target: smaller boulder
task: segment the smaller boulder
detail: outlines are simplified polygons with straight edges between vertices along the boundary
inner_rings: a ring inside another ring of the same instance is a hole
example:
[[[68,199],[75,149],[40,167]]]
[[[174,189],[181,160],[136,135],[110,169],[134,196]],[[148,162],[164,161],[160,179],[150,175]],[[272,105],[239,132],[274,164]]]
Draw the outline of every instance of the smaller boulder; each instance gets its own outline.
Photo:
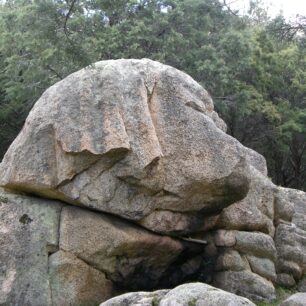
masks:
[[[215,235],[214,240],[216,246],[221,247],[233,247],[236,243],[236,231],[218,230]]]
[[[306,275],[299,281],[298,286],[298,291],[302,292],[306,292]]]
[[[279,306],[306,306],[306,293],[298,293],[294,294],[281,303]]]
[[[265,258],[269,258],[274,261],[276,258],[276,250],[274,242],[272,238],[268,235],[262,233],[250,232],[245,232],[239,231],[236,235],[236,243],[235,248],[239,251],[247,254]]]
[[[191,283],[187,284],[181,285],[171,290],[161,290],[153,292],[138,292],[125,294],[109,300],[101,304],[100,306],[123,306],[121,305],[130,306],[172,306],[172,305],[179,306],[193,305],[202,306],[256,306],[252,302],[245,298],[236,295],[213,287],[203,283]]]
[[[222,271],[226,270],[237,271],[246,270],[248,267],[246,262],[245,261],[237,251],[229,249],[226,249],[218,258],[216,261],[216,265],[215,267],[216,271]]]
[[[275,266],[273,262],[270,259],[266,258],[262,258],[254,256],[249,255],[248,254],[247,259],[250,265],[252,271],[257,274],[273,282],[277,281],[276,280],[276,275]]]
[[[213,285],[224,290],[240,295],[240,294],[250,299],[258,301],[272,301],[275,297],[275,289],[272,283],[263,277],[250,271],[245,270],[243,271],[225,271],[216,273],[214,277]]]
[[[275,196],[275,202],[274,200],[275,205],[274,210],[275,210],[275,214],[274,218],[276,223],[280,223],[283,219],[283,221],[291,222],[294,214],[294,203],[293,203],[289,200],[288,195],[287,189],[281,187],[277,189]]]
[[[290,288],[296,286],[296,284],[295,280],[292,275],[285,273],[279,273],[281,274],[277,274],[277,276],[276,283],[280,286],[287,287],[285,288]]]

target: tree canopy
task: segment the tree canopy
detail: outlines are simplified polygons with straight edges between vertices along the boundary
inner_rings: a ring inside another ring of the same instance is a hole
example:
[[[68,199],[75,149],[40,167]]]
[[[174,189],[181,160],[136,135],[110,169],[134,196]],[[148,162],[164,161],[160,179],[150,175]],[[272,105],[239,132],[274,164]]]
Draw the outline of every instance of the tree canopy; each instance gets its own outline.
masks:
[[[263,154],[267,159],[269,175],[276,184],[306,190],[306,62],[305,17],[301,17],[294,23],[288,24],[282,15],[270,21],[265,11],[255,1],[248,16],[239,16],[228,7],[225,2],[216,0],[65,0],[7,0],[0,5],[0,128],[0,157],[4,153],[21,128],[30,109],[45,89],[74,71],[99,60],[123,58],[150,58],[175,67],[188,73],[208,90],[213,98],[217,109],[228,126],[228,132],[244,144]]]

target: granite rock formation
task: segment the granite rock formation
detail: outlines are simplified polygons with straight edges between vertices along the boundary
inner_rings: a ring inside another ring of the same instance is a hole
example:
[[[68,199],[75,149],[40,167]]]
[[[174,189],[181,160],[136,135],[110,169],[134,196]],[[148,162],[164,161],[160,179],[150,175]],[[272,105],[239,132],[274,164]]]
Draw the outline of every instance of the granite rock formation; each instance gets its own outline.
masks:
[[[306,194],[303,192],[298,190],[279,188],[276,200],[277,207],[281,207],[278,214],[280,216],[277,223],[275,236],[274,238],[277,251],[277,262],[276,267],[278,275],[277,280],[277,284],[287,287],[294,287],[298,284],[299,290],[306,292],[306,288],[302,285],[306,275]]]
[[[208,212],[216,211],[244,198],[249,189],[248,173],[251,164],[264,172],[264,160],[260,155],[242,146],[239,142],[222,131],[224,124],[213,109],[213,103],[207,92],[186,74],[168,66],[147,60],[120,60],[99,62],[92,68],[86,68],[69,76],[47,90],[37,102],[30,113],[22,130],[6,154],[0,168],[2,174],[0,182],[2,186],[15,190],[33,193],[41,196],[55,198],[74,204],[117,215],[131,220],[142,221],[143,226],[154,230],[154,219],[165,212],[170,211],[179,213]]]
[[[37,102],[30,113],[22,130],[7,152],[0,166],[0,184],[4,189],[0,191],[0,305],[79,305],[100,303],[121,292],[170,288],[189,281],[201,281],[254,300],[272,300],[275,296],[274,284],[278,283],[288,287],[298,285],[302,288],[306,273],[306,197],[304,192],[277,187],[268,179],[265,160],[261,155],[244,146],[226,133],[226,126],[214,110],[212,100],[206,91],[188,75],[173,68],[146,59],[106,61],[100,62],[75,73],[49,88]]]

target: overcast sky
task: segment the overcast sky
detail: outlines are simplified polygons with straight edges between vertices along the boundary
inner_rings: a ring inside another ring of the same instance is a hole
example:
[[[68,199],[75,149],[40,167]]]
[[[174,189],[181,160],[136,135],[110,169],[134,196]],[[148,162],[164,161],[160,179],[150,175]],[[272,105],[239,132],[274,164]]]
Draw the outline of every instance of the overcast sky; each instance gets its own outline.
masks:
[[[269,9],[269,12],[271,16],[275,16],[276,15],[281,11],[282,11],[284,16],[288,19],[293,18],[298,14],[306,16],[306,0],[262,0]],[[240,9],[243,11],[247,11],[249,4],[249,0],[227,0],[227,3],[231,3],[231,7],[234,8]]]

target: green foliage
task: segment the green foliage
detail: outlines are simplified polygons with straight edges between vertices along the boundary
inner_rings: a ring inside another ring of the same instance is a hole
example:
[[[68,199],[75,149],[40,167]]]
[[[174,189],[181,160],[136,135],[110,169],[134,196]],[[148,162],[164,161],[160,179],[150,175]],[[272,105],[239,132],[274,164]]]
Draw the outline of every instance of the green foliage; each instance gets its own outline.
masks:
[[[277,184],[298,188],[306,188],[306,113],[306,52],[304,36],[300,34],[289,40],[280,37],[277,31],[288,26],[280,16],[271,22],[259,1],[253,1],[248,17],[239,17],[233,14],[217,0],[83,0],[8,0],[0,5],[0,144],[1,157],[20,129],[31,107],[46,88],[82,67],[99,60],[122,58],[149,58],[171,65],[188,73],[205,87],[213,96],[217,109],[228,125],[228,132],[246,145],[260,152],[268,159],[269,174]],[[303,18],[299,25],[303,26]]]

